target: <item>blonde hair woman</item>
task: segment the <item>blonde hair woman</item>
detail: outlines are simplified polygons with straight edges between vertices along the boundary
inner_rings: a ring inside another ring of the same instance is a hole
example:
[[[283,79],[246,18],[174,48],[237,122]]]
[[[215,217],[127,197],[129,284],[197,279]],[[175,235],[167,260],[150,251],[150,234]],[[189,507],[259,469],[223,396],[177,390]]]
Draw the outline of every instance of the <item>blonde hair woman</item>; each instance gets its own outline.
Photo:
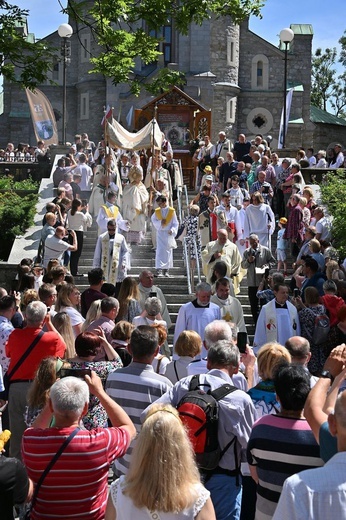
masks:
[[[101,315],[102,314],[101,309],[101,299],[97,299],[99,300],[94,300],[91,304],[87,312],[86,316],[85,321],[82,326],[82,332],[86,331],[93,321],[97,320]]]
[[[138,285],[135,279],[131,277],[126,277],[122,282],[118,297],[118,300],[120,303],[119,311],[116,319],[116,323],[122,320],[132,323],[134,317],[141,315],[141,309],[139,303],[140,295]]]
[[[66,358],[70,358],[76,356],[75,349],[75,345],[74,347],[75,340],[70,318],[68,314],[65,311],[56,313],[52,319],[52,323],[53,325],[62,337],[66,345],[66,350],[65,354]]]
[[[270,342],[262,346],[259,350],[257,360],[259,377],[260,376],[262,381],[248,391],[256,409],[256,417],[257,419],[267,414],[278,412],[280,405],[276,399],[276,394],[273,380],[275,374],[280,365],[291,363],[291,355],[285,347],[275,342]]]
[[[215,515],[209,492],[204,487],[201,483],[193,452],[187,434],[176,409],[168,405],[154,404],[149,411],[137,440],[132,456],[128,473],[112,483],[106,511],[105,520],[127,520],[131,518],[138,520],[146,520],[150,518],[160,520],[215,520]]]
[[[57,312],[64,311],[68,314],[71,320],[74,336],[77,337],[81,333],[82,325],[85,321],[83,317],[78,310],[80,303],[80,293],[77,287],[73,284],[65,284],[60,287],[57,298],[55,309]]]

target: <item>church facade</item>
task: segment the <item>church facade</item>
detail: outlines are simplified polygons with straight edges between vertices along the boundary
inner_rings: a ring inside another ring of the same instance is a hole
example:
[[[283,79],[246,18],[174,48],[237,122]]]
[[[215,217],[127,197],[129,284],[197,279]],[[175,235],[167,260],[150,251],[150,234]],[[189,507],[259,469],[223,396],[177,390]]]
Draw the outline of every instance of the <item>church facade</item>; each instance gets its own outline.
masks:
[[[158,63],[144,66],[138,59],[134,73],[144,79],[154,77],[158,67],[167,66],[185,72],[186,82],[183,91],[211,113],[211,136],[214,143],[220,130],[224,130],[231,140],[235,141],[239,133],[245,133],[249,139],[259,133],[265,136],[272,136],[272,148],[277,146],[283,100],[284,78],[284,51],[251,32],[247,21],[235,26],[230,19],[225,17],[206,21],[200,26],[192,26],[187,36],[177,34],[172,26],[161,28],[166,39],[162,45],[162,56]],[[131,95],[128,84],[113,85],[111,81],[98,74],[90,74],[90,56],[99,52],[88,27],[78,27],[70,20],[74,33],[71,39],[71,61],[67,69],[67,126],[66,131],[67,141],[73,142],[75,133],[87,132],[90,138],[96,142],[100,139],[102,130],[100,125],[106,105],[114,106],[114,117],[130,130],[134,129],[134,120],[127,117],[131,111],[149,104],[153,97],[144,91],[138,98]],[[290,25],[295,35],[288,54],[288,88],[294,88],[286,145],[290,150],[302,146],[327,147],[330,141],[314,143],[316,124],[311,121],[310,112],[312,26],[305,25]],[[4,112],[0,117],[1,139],[0,146],[4,147],[9,140],[16,145],[20,142],[36,142],[24,90],[4,81]],[[54,83],[47,82],[39,88],[48,96],[57,118],[59,137],[62,133],[63,67],[59,54],[57,55],[50,78]],[[56,31],[44,38],[56,48],[60,48],[61,40]]]

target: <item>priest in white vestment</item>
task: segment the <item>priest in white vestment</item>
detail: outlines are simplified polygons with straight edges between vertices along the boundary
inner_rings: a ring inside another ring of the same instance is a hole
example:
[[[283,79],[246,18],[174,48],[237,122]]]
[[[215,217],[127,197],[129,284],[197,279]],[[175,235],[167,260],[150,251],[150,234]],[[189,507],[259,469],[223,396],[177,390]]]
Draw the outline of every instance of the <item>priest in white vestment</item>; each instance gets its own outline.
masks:
[[[106,281],[115,285],[121,283],[127,275],[127,270],[130,269],[130,263],[127,243],[123,235],[116,233],[116,224],[115,220],[110,220],[107,225],[107,231],[99,236],[96,245],[93,262],[93,268],[102,268],[103,270]]]
[[[242,260],[237,246],[227,238],[228,235],[226,229],[220,229],[217,233],[218,240],[208,243],[202,252],[202,266],[203,272],[206,277],[207,282],[211,282],[212,273],[216,263],[219,261],[224,261],[227,265],[227,277],[232,277],[234,286],[235,294],[239,294],[239,282],[238,277]]]
[[[129,227],[129,222],[126,220],[124,220],[116,204],[116,200],[117,196],[116,193],[111,191],[107,195],[107,200],[100,208],[96,219],[98,226],[98,233],[99,235],[107,231],[107,225],[109,221],[114,219],[116,221],[117,231],[120,229],[124,231],[128,231]]]
[[[271,249],[271,236],[275,229],[275,216],[269,205],[264,203],[262,193],[256,192],[251,195],[252,203],[246,208],[244,224],[244,237],[242,238],[248,239],[251,234],[256,234],[259,239],[259,243],[267,248]]]
[[[161,302],[162,306],[162,318],[166,321],[168,330],[171,327],[172,323],[167,307],[167,303],[164,295],[162,291],[158,286],[154,285],[154,276],[152,272],[147,270],[145,270],[140,273],[138,286],[140,294],[139,302],[142,312],[144,309],[144,305],[147,298],[155,296],[159,298]]]
[[[254,350],[256,354],[260,347],[269,342],[277,342],[283,345],[291,336],[300,336],[301,331],[297,308],[288,301],[288,287],[283,284],[276,284],[274,288],[275,299],[263,306],[259,315],[256,327],[254,339]]]
[[[215,285],[216,289],[216,293],[212,296],[210,301],[218,305],[221,311],[221,318],[227,322],[236,324],[238,331],[243,332],[247,332],[244,317],[243,310],[241,305],[238,299],[230,295],[230,280],[226,278],[222,278],[217,280]]]
[[[130,230],[127,235],[127,240],[131,243],[140,244],[145,233],[146,218],[149,196],[147,189],[142,182],[143,175],[138,167],[135,166],[130,169],[128,176],[130,183],[125,186],[123,193],[122,209],[124,218],[129,221]]]
[[[185,330],[193,330],[198,333],[203,341],[205,328],[212,321],[221,319],[221,312],[219,307],[210,301],[211,297],[211,285],[205,282],[200,282],[196,288],[196,299],[193,301],[185,304],[180,307],[177,318],[174,335],[174,343],[176,342],[181,332]],[[203,345],[201,355],[204,358],[208,353]],[[176,359],[178,355],[174,354],[173,358]]]
[[[174,208],[167,206],[167,198],[164,196],[160,196],[157,200],[159,206],[152,215],[151,221],[157,232],[157,243],[155,261],[155,266],[158,276],[164,275],[170,278],[169,270],[173,265],[173,250],[176,246],[175,239],[179,225]]]

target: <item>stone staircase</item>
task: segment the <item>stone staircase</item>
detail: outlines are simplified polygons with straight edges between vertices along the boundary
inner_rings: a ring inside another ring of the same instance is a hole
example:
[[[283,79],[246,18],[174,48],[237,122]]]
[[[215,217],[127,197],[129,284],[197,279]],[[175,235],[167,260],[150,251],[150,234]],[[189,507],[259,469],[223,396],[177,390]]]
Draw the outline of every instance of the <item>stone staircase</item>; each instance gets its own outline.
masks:
[[[181,242],[177,240],[178,248],[173,251],[174,263],[174,267],[170,270],[171,278],[161,277],[155,279],[155,284],[161,288],[166,298],[169,311],[173,324],[175,324],[178,312],[181,306],[185,303],[194,299],[194,295],[189,295],[188,292],[186,272],[183,256],[183,250]],[[147,232],[143,242],[139,245],[132,245],[131,266],[131,271],[127,274],[136,278],[142,270],[148,269],[155,273],[155,252],[152,247],[150,232]],[[79,264],[79,272],[83,274],[83,277],[77,277],[75,281],[81,291],[85,290],[88,286],[87,273],[92,267],[93,255],[97,239],[97,226],[94,222],[93,225],[88,231],[84,240],[84,245],[82,255]],[[254,327],[247,294],[246,279],[241,282],[241,291],[238,297],[241,303],[243,309],[248,332],[251,339],[254,333]],[[171,346],[173,342],[174,326],[172,326],[169,332],[168,342]],[[197,284],[197,276],[194,283]]]

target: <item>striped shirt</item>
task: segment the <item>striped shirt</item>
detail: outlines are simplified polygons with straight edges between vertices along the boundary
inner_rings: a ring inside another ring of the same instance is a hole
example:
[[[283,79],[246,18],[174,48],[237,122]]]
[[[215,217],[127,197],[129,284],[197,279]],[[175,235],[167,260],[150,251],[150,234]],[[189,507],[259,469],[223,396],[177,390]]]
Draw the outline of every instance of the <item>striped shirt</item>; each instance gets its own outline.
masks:
[[[133,422],[138,434],[141,428],[141,422],[140,417],[144,409],[154,402],[173,386],[171,382],[165,377],[159,374],[155,373],[151,365],[135,362],[133,362],[125,368],[118,369],[110,374],[106,382],[106,393],[113,399],[125,410]],[[123,457],[115,462],[115,470],[118,476],[126,473],[128,468],[133,447],[135,441],[132,441],[129,449]]]
[[[274,513],[281,493],[284,481],[290,476],[303,470],[322,466],[323,462],[319,455],[319,449],[309,425],[305,419],[285,418],[274,415],[265,415],[254,424],[247,449],[247,458],[250,465],[256,466],[259,482],[257,489],[256,520],[270,519]]]
[[[109,468],[114,459],[124,454],[131,441],[128,432],[122,428],[97,428],[90,431],[80,430],[65,449],[49,472],[46,476],[40,489],[30,518],[34,520],[59,519],[70,520],[100,520],[104,518],[107,496],[107,481]],[[24,432],[22,450],[23,461],[27,469],[28,475],[36,485],[42,473],[74,428],[58,428],[39,429],[29,428]]]

